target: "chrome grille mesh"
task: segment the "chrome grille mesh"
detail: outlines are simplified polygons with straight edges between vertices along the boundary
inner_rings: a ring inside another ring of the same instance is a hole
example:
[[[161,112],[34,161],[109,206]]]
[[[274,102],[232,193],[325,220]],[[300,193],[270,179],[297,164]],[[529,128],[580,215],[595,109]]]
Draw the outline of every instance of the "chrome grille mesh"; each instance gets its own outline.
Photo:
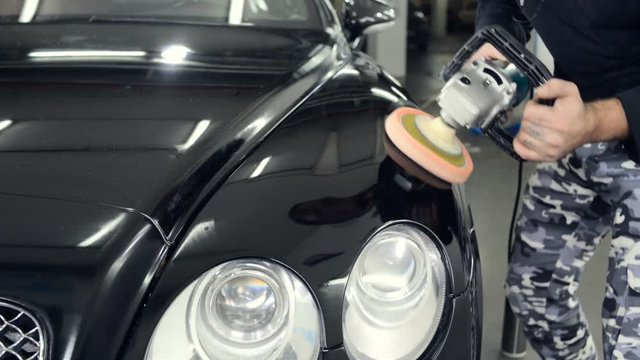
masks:
[[[43,360],[44,348],[44,341],[42,329],[38,322],[33,316],[17,306],[1,301],[0,302],[0,360]]]

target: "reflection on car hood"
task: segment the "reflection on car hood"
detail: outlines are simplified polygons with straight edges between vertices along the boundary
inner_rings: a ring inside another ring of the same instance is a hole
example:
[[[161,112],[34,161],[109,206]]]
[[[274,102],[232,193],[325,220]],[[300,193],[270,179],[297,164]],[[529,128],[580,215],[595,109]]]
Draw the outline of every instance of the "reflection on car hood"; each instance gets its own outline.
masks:
[[[69,23],[35,23],[27,25],[0,24],[0,64],[5,65],[20,63],[34,65],[43,64],[48,67],[57,62],[141,64],[169,64],[178,62],[195,66],[214,68],[254,68],[261,72],[290,70],[309,56],[314,46],[329,41],[327,32],[312,30],[273,29],[215,25],[178,25],[146,23],[116,23],[95,24]],[[176,52],[176,48],[185,50]]]
[[[135,210],[148,215],[157,222],[170,240],[185,222],[184,216],[212,191],[279,122],[307,95],[319,86],[338,65],[338,50],[332,37],[324,32],[265,30],[246,28],[109,24],[1,26],[0,53],[0,167],[7,172],[0,179],[0,193],[104,204]],[[172,45],[188,49],[183,65],[161,60],[163,52]],[[140,60],[134,56],[109,56],[109,51],[145,52]],[[82,55],[96,48],[103,52]],[[80,56],[69,53],[78,49]]]
[[[325,33],[266,31],[242,28],[107,24],[59,25],[0,25],[0,202],[0,226],[5,230],[0,238],[0,297],[19,302],[47,319],[51,329],[51,358],[86,359],[115,359],[130,326],[158,269],[164,264],[168,245],[201,205],[290,111],[325,82],[341,64],[333,38]],[[163,59],[162,53],[168,49],[174,49]]]

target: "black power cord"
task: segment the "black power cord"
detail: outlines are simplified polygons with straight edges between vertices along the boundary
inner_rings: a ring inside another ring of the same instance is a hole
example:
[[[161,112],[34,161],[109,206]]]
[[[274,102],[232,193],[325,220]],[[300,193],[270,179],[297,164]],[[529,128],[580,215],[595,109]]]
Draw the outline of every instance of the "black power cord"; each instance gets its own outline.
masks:
[[[502,353],[508,355],[508,357],[520,357],[526,353],[526,341],[522,331],[522,323],[514,314],[509,305],[508,301],[505,301],[505,306],[503,322],[502,343],[501,345]],[[511,261],[515,239],[514,235],[516,222],[517,213],[520,202],[522,188],[523,168],[523,161],[519,161],[518,168],[518,179],[514,206],[510,225],[509,238],[508,260],[509,264]]]
[[[516,191],[515,200],[509,231],[509,242],[508,260],[511,261],[511,255],[515,239],[514,234],[515,231],[517,214],[520,203],[522,187],[523,169],[524,161],[519,161],[518,168],[518,175]]]
[[[522,188],[523,172],[523,168],[524,160],[520,159],[518,162],[518,173],[516,190],[515,201],[510,225],[509,230],[508,247],[508,261],[511,262],[511,255],[515,239],[514,234],[515,231],[517,214],[520,203]],[[529,98],[530,100],[534,98],[534,89],[532,86],[529,91]]]

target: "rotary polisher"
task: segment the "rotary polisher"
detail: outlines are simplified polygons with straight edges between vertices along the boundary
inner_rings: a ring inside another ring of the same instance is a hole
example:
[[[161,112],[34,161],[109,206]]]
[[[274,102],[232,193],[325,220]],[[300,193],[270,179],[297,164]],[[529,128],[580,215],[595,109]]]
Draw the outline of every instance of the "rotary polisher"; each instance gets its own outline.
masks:
[[[386,133],[393,144],[405,155],[417,164],[434,175],[450,183],[465,183],[473,170],[473,163],[467,150],[455,134],[457,130],[463,128],[479,128],[503,150],[516,159],[520,160],[513,148],[513,136],[504,131],[500,126],[505,123],[509,112],[527,98],[533,86],[540,86],[551,78],[549,70],[532,54],[507,32],[499,27],[488,27],[477,33],[465,44],[441,73],[441,78],[446,81],[437,98],[437,102],[440,108],[440,116],[434,117],[420,110],[405,107],[397,109],[387,119],[385,123]],[[507,61],[489,61],[485,60],[467,61],[484,43],[490,43],[506,57]]]

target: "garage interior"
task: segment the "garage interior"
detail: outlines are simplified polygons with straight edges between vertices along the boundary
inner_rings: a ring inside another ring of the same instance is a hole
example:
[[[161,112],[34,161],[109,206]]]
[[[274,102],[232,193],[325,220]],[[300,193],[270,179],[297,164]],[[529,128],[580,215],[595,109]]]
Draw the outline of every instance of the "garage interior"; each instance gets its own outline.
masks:
[[[438,77],[440,71],[453,57],[460,47],[473,35],[476,0],[390,0],[395,4],[397,19],[393,25],[384,31],[367,36],[364,49],[371,57],[404,85],[415,101],[424,106],[432,104],[444,83]],[[507,359],[502,353],[505,294],[503,287],[507,266],[509,228],[518,186],[518,163],[494,145],[489,139],[473,132],[459,132],[459,136],[470,153],[476,168],[464,187],[470,204],[479,246],[482,266],[483,298],[483,325],[482,360]],[[604,296],[608,249],[611,240],[609,235],[603,240],[593,258],[586,266],[586,272],[578,293],[599,353],[602,354],[601,307]],[[527,47],[551,69],[554,61],[539,37],[534,33]],[[536,165],[525,162],[522,188]],[[540,358],[529,347],[523,359],[531,360]],[[22,3],[17,0],[0,0],[7,7]],[[270,158],[266,158],[260,171],[255,170],[258,176]],[[522,336],[519,332],[507,336]]]
[[[465,187],[471,206],[479,243],[483,277],[484,313],[482,359],[508,359],[501,354],[504,295],[503,285],[507,267],[507,242],[511,215],[513,210],[518,168],[517,162],[501,151],[489,140],[483,136],[467,133],[461,136],[470,152],[475,164],[475,170]],[[381,50],[386,46],[408,46],[403,50],[395,49],[394,54],[406,52],[405,61],[389,56],[381,56],[380,60],[400,78],[404,81],[412,96],[419,102],[431,102],[444,83],[438,77],[438,73],[472,34],[472,20],[475,15],[476,1],[434,0],[430,1],[410,0],[411,4],[398,0],[400,22],[390,31],[373,37],[379,52],[389,54]],[[578,292],[599,353],[602,353],[601,317],[600,312],[604,296],[607,259],[610,237],[603,240],[593,258],[587,265],[584,279]],[[429,17],[431,29],[427,51],[422,51],[414,44],[390,40],[395,36],[405,37],[402,26],[408,8],[415,9],[427,9],[425,13],[436,14]],[[534,34],[528,46],[550,69],[553,65],[553,61],[538,36]],[[534,164],[524,164],[524,183],[534,168]],[[538,359],[537,355],[530,347],[524,359],[529,360]],[[377,52],[369,52],[375,57]]]

